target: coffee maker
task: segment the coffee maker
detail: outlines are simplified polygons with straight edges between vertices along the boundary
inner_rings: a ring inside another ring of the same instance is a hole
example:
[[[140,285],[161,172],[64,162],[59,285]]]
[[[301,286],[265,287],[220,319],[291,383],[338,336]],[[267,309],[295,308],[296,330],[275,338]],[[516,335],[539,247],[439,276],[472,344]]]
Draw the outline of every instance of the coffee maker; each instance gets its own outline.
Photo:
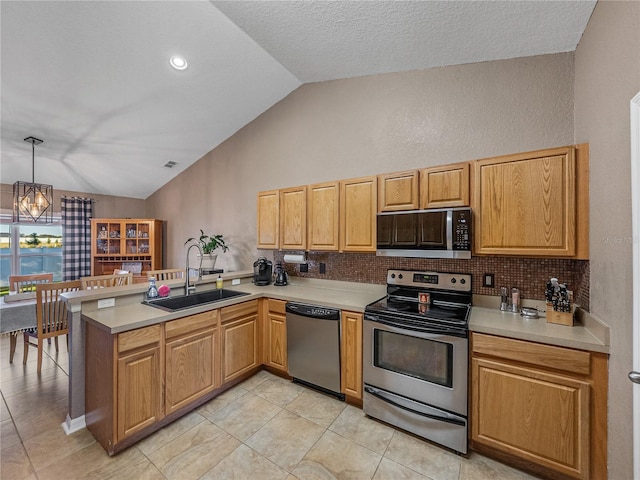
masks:
[[[257,261],[253,265],[254,272],[253,279],[253,284],[260,286],[265,286],[271,284],[273,269],[271,261],[266,259],[266,257],[259,257]]]
[[[275,270],[275,280],[274,285],[277,286],[283,286],[287,285],[288,281],[288,276],[284,269],[284,268],[280,262],[279,261],[276,265]]]

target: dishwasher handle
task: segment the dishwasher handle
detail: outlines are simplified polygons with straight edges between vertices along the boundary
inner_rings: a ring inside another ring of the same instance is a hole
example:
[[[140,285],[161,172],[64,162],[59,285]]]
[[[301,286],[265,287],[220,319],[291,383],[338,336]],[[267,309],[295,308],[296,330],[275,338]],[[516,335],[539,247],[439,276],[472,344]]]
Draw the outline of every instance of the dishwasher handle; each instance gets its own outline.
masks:
[[[318,306],[303,304],[288,302],[286,305],[286,313],[323,320],[340,320],[340,310]]]

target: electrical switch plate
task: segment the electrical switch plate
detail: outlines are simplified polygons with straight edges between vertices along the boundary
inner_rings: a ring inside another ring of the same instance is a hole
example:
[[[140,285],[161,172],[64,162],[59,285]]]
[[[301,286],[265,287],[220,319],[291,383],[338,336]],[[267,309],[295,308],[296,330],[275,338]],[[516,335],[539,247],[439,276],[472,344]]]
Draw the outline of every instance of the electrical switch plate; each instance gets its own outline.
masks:
[[[232,279],[232,285],[239,285],[241,283],[240,280],[241,279]]]
[[[305,264],[300,264],[300,272],[308,272],[308,264],[304,263]]]
[[[494,283],[494,274],[492,273],[484,273],[483,278],[483,287],[486,287],[493,288],[495,284]]]
[[[102,299],[98,300],[98,306],[97,304],[98,309],[106,308],[115,306],[115,298],[105,298],[107,299]]]

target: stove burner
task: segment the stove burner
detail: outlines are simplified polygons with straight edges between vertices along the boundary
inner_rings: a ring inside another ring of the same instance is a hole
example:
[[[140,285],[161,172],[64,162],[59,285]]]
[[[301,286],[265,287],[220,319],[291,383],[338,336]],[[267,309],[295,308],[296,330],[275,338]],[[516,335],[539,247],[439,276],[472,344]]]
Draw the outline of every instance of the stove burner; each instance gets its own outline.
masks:
[[[436,288],[428,288],[423,283],[406,280],[408,278],[424,278],[417,271],[412,275],[405,275],[405,281],[401,286],[391,283],[387,283],[387,296],[367,306],[365,312],[392,317],[394,322],[415,326],[422,325],[429,328],[456,329],[462,329],[466,331],[472,296],[470,291],[465,292],[449,290],[440,285]],[[437,278],[440,274],[449,279],[450,274],[429,273],[429,278]],[[427,297],[428,302],[419,302]],[[468,282],[470,286],[470,276],[466,276]],[[458,277],[465,277],[463,274]]]

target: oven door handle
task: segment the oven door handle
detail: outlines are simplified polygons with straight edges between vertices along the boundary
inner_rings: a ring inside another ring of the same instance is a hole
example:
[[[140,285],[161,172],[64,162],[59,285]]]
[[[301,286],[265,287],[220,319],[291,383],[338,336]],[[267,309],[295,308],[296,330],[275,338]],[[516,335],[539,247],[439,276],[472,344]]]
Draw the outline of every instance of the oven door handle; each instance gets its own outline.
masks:
[[[393,406],[407,411],[414,414],[428,418],[460,426],[466,426],[466,422],[462,420],[434,415],[419,411],[398,403],[392,400],[381,394],[379,390],[365,385],[364,391],[368,393],[381,400],[392,405]]]

